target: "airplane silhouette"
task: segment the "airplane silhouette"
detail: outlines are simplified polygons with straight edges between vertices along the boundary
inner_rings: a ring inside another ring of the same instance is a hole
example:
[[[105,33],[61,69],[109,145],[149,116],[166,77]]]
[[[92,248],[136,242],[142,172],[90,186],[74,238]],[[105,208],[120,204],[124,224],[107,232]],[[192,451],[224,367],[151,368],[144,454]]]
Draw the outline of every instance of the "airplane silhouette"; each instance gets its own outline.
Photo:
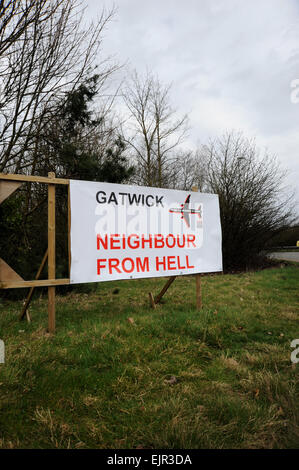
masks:
[[[192,214],[198,214],[198,215],[201,220],[201,205],[197,210],[195,209],[189,208],[190,200],[191,195],[188,195],[185,201],[181,206],[180,208],[174,208],[169,210],[169,212],[173,213],[177,213],[181,214],[181,218],[184,219],[188,227],[190,227],[190,219],[189,215]]]

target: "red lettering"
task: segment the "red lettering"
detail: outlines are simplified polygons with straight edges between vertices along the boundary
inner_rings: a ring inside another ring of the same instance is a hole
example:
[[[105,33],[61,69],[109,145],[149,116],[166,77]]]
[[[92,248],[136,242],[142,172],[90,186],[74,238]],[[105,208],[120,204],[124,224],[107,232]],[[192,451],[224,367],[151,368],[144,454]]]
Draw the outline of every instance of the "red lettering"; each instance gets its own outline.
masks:
[[[185,247],[185,236],[183,233],[182,242],[180,245],[180,237],[178,234],[177,239],[177,244],[179,248],[181,248]]]
[[[120,238],[119,240],[120,235],[118,234],[111,234],[110,239],[110,248],[113,249],[120,249]]]
[[[149,271],[149,258],[147,257],[146,256],[143,260],[143,265],[141,260],[138,256],[136,259],[136,264],[137,272],[143,271],[141,272],[148,271]]]
[[[105,242],[102,238],[101,235],[98,234],[97,237],[97,248],[99,251],[101,243],[104,249],[107,249],[108,247],[108,238],[106,233],[105,238]]]
[[[124,258],[122,261],[122,267],[123,271],[127,273],[131,273],[134,269],[134,262],[132,258]],[[126,268],[125,263],[126,265],[126,261],[127,262],[131,263],[131,267],[130,268]]]
[[[196,246],[194,242],[195,240],[195,235],[187,234],[187,238],[188,248],[190,247],[190,242],[195,248]]]
[[[168,261],[168,270],[174,270],[176,269],[175,262],[176,264],[175,256],[169,256],[167,257]],[[171,266],[174,265],[173,267]]]
[[[176,242],[175,238],[172,234],[168,234],[170,235],[167,235],[166,240],[166,245],[168,248],[172,248],[174,247]],[[172,242],[170,244],[170,240],[171,238]]]
[[[100,275],[101,271],[102,268],[103,270],[106,266],[106,259],[98,259],[97,262],[97,274]]]
[[[109,274],[112,274],[112,269],[115,269],[117,273],[121,273],[121,270],[118,268],[119,264],[119,260],[115,258],[110,258],[109,261]]]
[[[139,248],[139,238],[137,234],[133,234],[129,235],[129,236],[127,240],[128,247],[132,249],[136,249]],[[135,237],[135,242],[134,239],[132,244],[131,242],[131,238],[134,237]]]
[[[164,235],[162,234],[147,235],[130,234],[128,237],[124,234],[119,234],[103,235],[97,234],[97,250],[103,249],[105,250],[136,249],[158,249],[167,247],[171,249],[175,247],[181,248],[188,247],[186,248],[196,247],[196,236],[192,234],[175,235],[171,234]]]
[[[180,263],[180,258],[181,257],[177,256],[178,269],[186,269],[186,266],[182,266]]]
[[[165,257],[163,257],[161,262],[159,259],[159,257],[156,257],[156,269],[157,271],[161,270],[159,268],[160,265],[163,265],[163,270],[166,270],[166,262]]]
[[[187,254],[186,258],[186,262],[187,268],[189,268],[190,269],[195,267],[196,266],[189,265],[189,257]]]
[[[155,235],[155,248],[163,248],[164,246],[164,239],[163,235],[159,234]]]
[[[150,234],[148,239],[146,239],[143,234],[142,236],[142,249],[146,248],[145,247],[145,243],[149,243],[149,248],[152,248],[152,237]]]

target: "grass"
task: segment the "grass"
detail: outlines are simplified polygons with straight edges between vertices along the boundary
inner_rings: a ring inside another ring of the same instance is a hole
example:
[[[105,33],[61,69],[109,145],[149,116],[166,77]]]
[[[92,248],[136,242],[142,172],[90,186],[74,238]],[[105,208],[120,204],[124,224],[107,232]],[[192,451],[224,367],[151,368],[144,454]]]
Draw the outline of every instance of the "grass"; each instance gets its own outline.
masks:
[[[155,310],[149,309],[148,292],[158,293],[163,284],[163,279],[144,280],[99,284],[96,291],[57,297],[57,333],[53,337],[46,333],[47,315],[47,298],[35,297],[30,310],[33,321],[20,323],[16,320],[21,308],[21,302],[3,301],[0,305],[0,336],[6,345],[6,363],[0,366],[0,448],[239,448],[299,448],[299,389],[298,366],[290,362],[290,342],[299,336],[299,267],[291,266],[235,275],[203,276],[203,309],[198,313],[195,308],[195,280],[191,277],[178,278],[164,297],[164,303]]]

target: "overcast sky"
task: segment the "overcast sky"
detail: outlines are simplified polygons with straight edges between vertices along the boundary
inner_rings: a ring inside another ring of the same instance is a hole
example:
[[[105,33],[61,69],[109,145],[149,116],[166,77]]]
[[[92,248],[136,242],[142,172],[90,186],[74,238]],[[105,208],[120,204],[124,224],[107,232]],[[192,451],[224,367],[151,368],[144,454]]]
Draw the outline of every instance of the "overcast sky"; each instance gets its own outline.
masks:
[[[104,6],[108,9],[115,5],[117,9],[116,15],[106,30],[102,53],[113,54],[120,63],[126,62],[142,74],[148,67],[165,83],[173,82],[172,91],[173,104],[182,114],[189,113],[191,128],[188,144],[194,148],[198,142],[203,143],[229,129],[241,129],[249,137],[255,137],[259,147],[268,149],[271,154],[277,155],[283,166],[289,170],[288,182],[297,190],[297,198],[299,202],[299,0],[119,0],[113,1],[87,0],[89,17],[94,17]],[[298,82],[297,104],[291,101],[291,82],[297,78]]]

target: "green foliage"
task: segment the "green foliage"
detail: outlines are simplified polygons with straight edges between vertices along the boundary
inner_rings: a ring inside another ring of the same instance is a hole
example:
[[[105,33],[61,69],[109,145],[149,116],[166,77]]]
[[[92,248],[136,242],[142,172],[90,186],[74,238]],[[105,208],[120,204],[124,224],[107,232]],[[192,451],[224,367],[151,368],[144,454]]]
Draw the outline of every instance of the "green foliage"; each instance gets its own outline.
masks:
[[[282,246],[292,246],[296,247],[297,241],[299,241],[299,226],[293,226],[280,231],[276,234],[274,236],[269,244],[269,247]]]
[[[126,158],[124,155],[125,148],[125,144],[121,137],[118,136],[111,147],[107,148],[106,150],[104,162],[102,163],[101,170],[101,181],[106,181],[112,183],[117,183],[121,182],[130,178],[134,172],[134,168],[132,166],[128,166]]]
[[[97,86],[99,77],[95,74],[74,90],[67,93],[62,101],[58,102],[54,113],[55,119],[50,121],[49,126],[45,126],[41,137],[40,148],[41,156],[35,167],[38,174],[46,174],[50,171],[54,171],[57,176],[68,178],[95,181],[103,181],[119,183],[126,181],[133,174],[133,168],[128,163],[125,152],[126,147],[124,142],[116,130],[109,121],[103,109],[103,114],[95,112],[94,102],[97,98]]]
[[[96,120],[92,120],[92,111],[87,107],[97,95],[97,83],[99,79],[99,75],[94,75],[86,80],[85,83],[81,84],[74,90],[66,93],[66,97],[62,104],[61,109],[60,116],[62,119],[62,126],[66,132],[71,134],[76,132],[76,128],[77,124],[83,127],[91,124],[95,125],[100,123],[102,119]]]

